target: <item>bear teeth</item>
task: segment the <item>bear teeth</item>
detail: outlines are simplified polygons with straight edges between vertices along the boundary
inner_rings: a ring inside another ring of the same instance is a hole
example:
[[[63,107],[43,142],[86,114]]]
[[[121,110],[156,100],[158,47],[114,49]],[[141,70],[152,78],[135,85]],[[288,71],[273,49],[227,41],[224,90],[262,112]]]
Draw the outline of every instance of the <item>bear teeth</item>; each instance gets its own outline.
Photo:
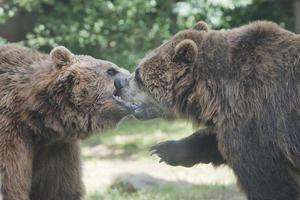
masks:
[[[124,107],[126,107],[126,108],[131,110],[134,111],[138,108],[139,108],[139,106],[133,103],[128,102],[123,100],[120,96],[117,96],[113,95],[113,97],[116,101],[117,103]]]
[[[116,101],[120,102],[124,102],[124,100],[119,96],[113,95],[113,97]]]

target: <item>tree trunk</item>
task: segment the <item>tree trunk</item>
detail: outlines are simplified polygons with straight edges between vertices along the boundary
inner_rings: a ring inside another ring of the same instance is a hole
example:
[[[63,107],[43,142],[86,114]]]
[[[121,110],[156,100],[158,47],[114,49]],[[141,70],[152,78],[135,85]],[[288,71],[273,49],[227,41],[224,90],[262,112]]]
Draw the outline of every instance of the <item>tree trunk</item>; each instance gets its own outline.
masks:
[[[300,0],[295,0],[294,3],[293,8],[294,6],[294,13],[295,27],[295,31],[296,33],[300,33]]]
[[[9,19],[7,21],[5,24],[0,24],[0,36],[6,39],[7,41],[12,42],[18,42],[25,39],[27,33],[32,31],[34,27],[35,23],[37,19],[37,14],[34,12],[18,11],[18,13],[16,13],[16,15]]]

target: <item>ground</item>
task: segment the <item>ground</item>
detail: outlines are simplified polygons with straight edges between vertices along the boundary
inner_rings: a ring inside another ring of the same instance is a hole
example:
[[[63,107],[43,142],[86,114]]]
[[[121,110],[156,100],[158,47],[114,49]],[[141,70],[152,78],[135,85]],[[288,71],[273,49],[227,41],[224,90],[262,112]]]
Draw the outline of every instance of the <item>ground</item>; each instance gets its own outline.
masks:
[[[135,120],[131,120],[120,125],[116,130],[101,134],[96,135],[82,144],[84,165],[83,164],[84,177],[87,193],[85,200],[170,200],[224,200],[228,199],[235,200],[245,200],[244,195],[240,193],[235,183],[236,181],[232,172],[227,166],[216,168],[210,165],[199,165],[192,168],[172,167],[158,162],[158,158],[149,155],[149,147],[155,143],[169,139],[177,139],[186,136],[192,132],[192,126],[185,122],[181,121],[171,122],[155,121],[140,122]]]

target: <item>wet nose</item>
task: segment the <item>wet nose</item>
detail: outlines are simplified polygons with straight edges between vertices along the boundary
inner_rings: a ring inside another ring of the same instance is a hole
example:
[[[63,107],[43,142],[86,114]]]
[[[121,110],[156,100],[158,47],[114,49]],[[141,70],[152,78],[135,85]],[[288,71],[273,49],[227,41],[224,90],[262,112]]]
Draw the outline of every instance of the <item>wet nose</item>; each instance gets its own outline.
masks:
[[[126,80],[125,78],[118,78],[114,80],[114,85],[117,90],[119,90],[123,88],[124,86],[125,88]]]

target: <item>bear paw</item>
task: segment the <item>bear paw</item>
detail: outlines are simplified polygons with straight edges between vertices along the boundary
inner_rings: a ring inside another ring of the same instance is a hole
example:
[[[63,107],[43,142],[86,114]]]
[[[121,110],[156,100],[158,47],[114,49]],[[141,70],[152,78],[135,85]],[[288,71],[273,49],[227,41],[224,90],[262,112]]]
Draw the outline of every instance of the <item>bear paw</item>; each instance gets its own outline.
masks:
[[[178,166],[191,167],[197,163],[193,157],[195,155],[192,155],[193,153],[189,151],[189,147],[188,147],[183,143],[179,141],[170,140],[158,144],[151,147],[150,151],[152,156],[153,155],[157,155],[160,159],[159,163],[164,162],[169,165],[174,166]]]

